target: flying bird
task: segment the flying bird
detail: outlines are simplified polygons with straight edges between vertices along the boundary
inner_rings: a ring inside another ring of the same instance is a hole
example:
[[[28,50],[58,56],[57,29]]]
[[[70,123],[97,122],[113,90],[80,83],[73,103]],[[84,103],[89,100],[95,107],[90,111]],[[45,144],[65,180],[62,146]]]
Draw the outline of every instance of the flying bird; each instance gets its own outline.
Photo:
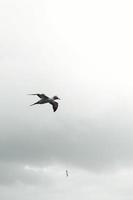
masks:
[[[42,104],[49,103],[52,105],[54,113],[57,109],[58,107],[58,103],[54,100],[59,100],[61,99],[57,96],[52,96],[54,97],[50,98],[44,94],[29,94],[32,95],[37,95],[40,99],[40,100],[30,105],[31,106],[38,104]]]
[[[66,170],[66,177],[68,177],[68,170]]]

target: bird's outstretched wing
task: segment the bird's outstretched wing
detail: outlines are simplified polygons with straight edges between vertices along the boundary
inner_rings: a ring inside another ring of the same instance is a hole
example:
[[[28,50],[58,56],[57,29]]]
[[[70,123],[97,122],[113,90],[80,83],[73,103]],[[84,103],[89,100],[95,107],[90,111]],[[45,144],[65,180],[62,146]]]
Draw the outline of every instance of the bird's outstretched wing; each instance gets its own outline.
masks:
[[[36,95],[40,98],[43,98],[48,99],[50,97],[48,97],[44,94],[29,94],[32,95]]]
[[[54,113],[56,111],[58,107],[58,103],[55,101],[54,101],[49,104],[52,104],[53,109]]]

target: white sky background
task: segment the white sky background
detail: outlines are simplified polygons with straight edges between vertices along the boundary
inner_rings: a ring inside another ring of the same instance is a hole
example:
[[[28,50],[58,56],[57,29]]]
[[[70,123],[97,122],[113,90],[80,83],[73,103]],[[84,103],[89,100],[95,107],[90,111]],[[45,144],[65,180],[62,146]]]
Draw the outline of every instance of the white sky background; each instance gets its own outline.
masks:
[[[5,200],[40,200],[44,199],[49,200],[53,199],[63,200],[82,199],[89,200],[133,200],[133,127],[132,123],[133,115],[133,28],[132,24],[133,14],[133,5],[132,1],[121,1],[117,0],[113,1],[90,1],[84,0],[80,1],[70,0],[66,1],[56,0],[43,1],[27,0],[0,0],[0,89],[1,93],[0,116],[1,125],[0,136],[0,199]],[[28,106],[38,99],[27,95],[27,94],[38,92],[45,93],[50,96],[57,94],[61,99],[58,111],[54,113],[49,105],[30,107]],[[66,179],[65,172],[66,168],[69,170],[70,176]]]

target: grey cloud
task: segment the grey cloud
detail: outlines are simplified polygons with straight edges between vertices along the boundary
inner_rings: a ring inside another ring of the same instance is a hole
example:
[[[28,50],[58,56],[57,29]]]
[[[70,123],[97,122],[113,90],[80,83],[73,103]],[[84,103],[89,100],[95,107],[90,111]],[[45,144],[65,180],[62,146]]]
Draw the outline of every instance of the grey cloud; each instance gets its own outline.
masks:
[[[115,108],[115,115],[114,111],[110,113],[106,113],[106,116],[102,116],[99,118],[92,119],[91,117],[87,119],[80,118],[79,116],[71,117],[70,118],[62,116],[62,113],[57,114],[57,117],[51,117],[51,124],[50,119],[46,120],[47,115],[43,118],[42,111],[40,117],[38,109],[45,109],[39,107],[34,109],[30,115],[36,115],[35,120],[28,118],[20,122],[16,118],[14,122],[11,118],[9,126],[2,130],[0,149],[0,156],[1,160],[5,161],[9,161],[24,164],[30,163],[36,165],[46,165],[50,163],[69,163],[69,164],[85,168],[89,170],[102,170],[106,168],[110,168],[127,164],[132,163],[132,154],[133,150],[132,145],[133,140],[132,133],[132,126],[131,121],[126,121],[125,117],[123,118],[120,116],[122,111]],[[33,120],[28,123],[26,120]],[[46,108],[46,112],[49,112],[48,108]],[[128,125],[128,133],[126,131]],[[50,115],[53,115],[52,111]],[[33,125],[31,128],[31,123]]]

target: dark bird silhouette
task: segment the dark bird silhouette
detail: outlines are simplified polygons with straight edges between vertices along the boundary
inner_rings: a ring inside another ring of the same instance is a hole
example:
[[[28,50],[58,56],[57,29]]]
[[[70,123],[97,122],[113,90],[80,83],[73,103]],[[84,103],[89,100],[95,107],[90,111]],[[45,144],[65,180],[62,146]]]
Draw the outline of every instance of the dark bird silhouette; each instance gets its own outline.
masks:
[[[68,170],[66,170],[66,175],[68,178]]]
[[[40,100],[30,105],[31,106],[38,104],[42,104],[49,103],[52,105],[54,113],[57,109],[58,107],[58,103],[54,100],[59,100],[61,99],[57,96],[52,96],[54,97],[50,98],[44,94],[29,94],[32,95],[37,95],[40,99]]]

